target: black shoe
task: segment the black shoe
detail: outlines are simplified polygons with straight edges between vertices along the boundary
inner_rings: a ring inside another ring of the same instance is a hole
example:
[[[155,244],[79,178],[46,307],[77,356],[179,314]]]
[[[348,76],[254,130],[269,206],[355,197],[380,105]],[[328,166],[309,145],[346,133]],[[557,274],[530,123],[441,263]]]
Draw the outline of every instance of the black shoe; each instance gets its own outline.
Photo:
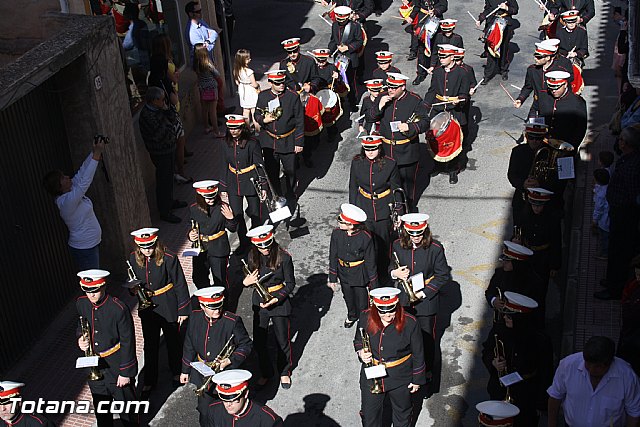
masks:
[[[289,377],[289,383],[282,382],[282,379],[280,383],[282,388],[286,390],[291,388],[292,382],[291,377]]]
[[[188,206],[187,202],[184,201],[174,200],[172,205],[171,209],[177,209],[184,208]]]
[[[382,11],[380,10],[374,10],[375,15],[378,17],[380,17],[382,15]]]
[[[494,76],[490,76],[490,77],[485,76],[482,81],[481,84],[482,85],[487,85],[489,81],[491,81],[492,80]]]
[[[606,290],[598,291],[593,294],[594,298],[602,300],[619,300],[621,299],[621,295],[615,295],[611,293],[608,289],[604,289]]]
[[[415,86],[418,85],[427,78],[425,77],[427,76],[420,75],[418,75],[411,84]]]
[[[454,171],[450,171],[452,172],[449,172],[449,183],[452,184],[457,184],[458,182],[458,173]]]
[[[417,58],[417,54],[412,52],[407,56],[406,60],[408,61],[412,61],[416,59]]]
[[[487,58],[487,53],[485,50],[480,56],[480,58]]]
[[[177,216],[170,213],[166,214],[164,214],[160,215],[161,220],[171,223],[172,223],[176,224],[181,222],[181,218]]]
[[[508,79],[508,72],[506,71],[502,73],[502,79],[503,81],[507,81]]]
[[[354,325],[356,321],[355,320],[351,320],[347,319],[346,321],[345,319],[343,326],[348,329],[349,328],[350,328]]]

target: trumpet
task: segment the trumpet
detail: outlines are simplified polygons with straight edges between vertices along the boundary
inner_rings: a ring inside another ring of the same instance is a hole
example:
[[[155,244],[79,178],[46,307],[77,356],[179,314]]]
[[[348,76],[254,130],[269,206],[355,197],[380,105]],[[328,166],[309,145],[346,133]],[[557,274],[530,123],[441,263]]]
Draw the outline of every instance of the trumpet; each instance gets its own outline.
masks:
[[[409,299],[409,304],[414,304],[422,299],[417,296],[413,289],[412,284],[407,280],[400,279],[396,279],[399,281],[403,289],[407,295]],[[401,267],[398,257],[396,252],[394,250],[393,254],[395,267],[397,269]]]
[[[91,328],[88,319],[81,316],[79,317],[80,323],[82,336],[89,342],[89,347],[85,351],[85,357],[90,357],[99,356],[94,349],[93,342],[91,336]],[[104,375],[100,371],[97,366],[92,366],[87,380],[94,381],[99,381],[104,379]]]
[[[219,353],[213,361],[204,363],[211,368],[216,374],[222,370],[220,367],[222,361],[230,357],[235,350],[236,346],[233,342],[234,334],[232,334]],[[213,376],[206,376],[201,386],[194,390],[195,394],[200,397],[204,395],[210,384]]]
[[[264,276],[259,278],[257,282],[254,286],[257,292],[265,304],[272,300],[275,297],[269,293],[268,289],[263,286],[261,283],[269,277],[273,275],[272,271]],[[245,275],[245,277],[251,274],[251,272],[245,260],[242,259],[243,268]]]
[[[261,114],[266,115],[264,116],[269,115],[275,119],[273,120],[277,120],[282,116],[283,112],[283,108],[281,106],[277,106],[273,111],[270,111],[266,108],[255,107],[257,108],[255,109],[261,113]]]
[[[131,286],[131,290],[135,291],[136,295],[138,299],[138,311],[142,311],[149,308],[153,308],[157,307],[157,304],[153,303],[151,299],[152,293],[146,289],[143,288],[140,281],[137,277],[129,261],[130,260],[126,260],[127,266],[128,282]]]
[[[522,229],[522,227],[520,226],[514,225],[513,228],[513,236],[512,240],[516,241],[516,243],[521,244],[523,244]]]
[[[399,232],[401,224],[400,217],[405,214],[409,211],[405,192],[402,188],[398,188],[393,190],[393,202],[389,203],[389,207],[391,215],[391,220],[394,231]]]
[[[191,247],[183,252],[183,256],[198,256],[202,251],[202,245],[201,241],[199,223],[192,219],[191,222],[191,230],[195,230],[198,236],[196,240],[191,243]]]
[[[540,183],[548,181],[551,177],[551,172],[557,172],[557,159],[561,157],[565,157],[572,154],[575,149],[572,145],[567,142],[555,139],[545,139],[544,142],[545,145],[537,150],[535,154],[534,159],[529,172],[529,176],[537,179]]]
[[[370,338],[367,332],[365,332],[363,328],[359,328],[362,340],[362,350],[369,353],[372,353],[371,349]],[[373,378],[373,382],[370,387],[370,392],[373,394],[379,394],[383,393],[381,385],[377,378]],[[370,362],[365,364],[366,367],[371,367],[374,365],[373,358]]]
[[[494,323],[499,323],[501,320],[502,310],[496,309],[494,307],[494,320],[493,318]],[[500,288],[496,288],[497,290],[497,294],[496,298],[501,301],[505,300],[504,299],[503,294]]]
[[[268,176],[266,169],[262,164],[256,163],[256,172],[257,178],[251,177],[250,179],[256,191],[261,203],[265,203],[270,213],[274,212],[287,206],[287,199],[277,194]]]
[[[505,351],[504,342],[498,338],[498,334],[494,334],[495,345],[494,350],[494,359],[504,359],[506,362],[506,355]],[[510,391],[508,385],[506,388],[506,393],[504,401],[509,403],[513,403],[513,399],[510,395]],[[502,377],[508,374],[508,367],[503,368],[505,369],[498,370],[498,378]]]

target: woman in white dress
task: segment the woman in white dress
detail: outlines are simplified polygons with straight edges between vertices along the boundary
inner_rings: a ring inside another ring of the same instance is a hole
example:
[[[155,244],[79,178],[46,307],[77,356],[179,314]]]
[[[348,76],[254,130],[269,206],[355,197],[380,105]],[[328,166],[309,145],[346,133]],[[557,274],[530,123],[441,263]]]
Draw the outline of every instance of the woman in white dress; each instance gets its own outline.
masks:
[[[245,49],[239,49],[236,54],[233,70],[234,79],[238,88],[238,92],[240,100],[240,105],[243,110],[243,115],[248,126],[257,130],[259,126],[254,118],[254,114],[260,88],[255,79],[253,70],[249,66],[251,59],[250,52]]]

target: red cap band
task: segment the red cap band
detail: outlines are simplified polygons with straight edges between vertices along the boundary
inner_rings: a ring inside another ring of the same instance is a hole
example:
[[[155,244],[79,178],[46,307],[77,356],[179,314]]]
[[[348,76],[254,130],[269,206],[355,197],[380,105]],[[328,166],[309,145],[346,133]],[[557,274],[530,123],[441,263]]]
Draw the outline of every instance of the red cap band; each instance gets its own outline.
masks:
[[[142,243],[142,244],[151,242],[157,239],[157,235],[155,234],[153,234],[146,237],[136,236],[134,236],[134,241],[139,244]]]
[[[427,225],[428,225],[427,222],[422,222],[424,223],[419,223],[415,224],[411,223],[404,223],[404,228],[410,231],[420,231],[426,229]]]
[[[341,220],[347,223],[354,224],[359,224],[359,222],[353,219],[348,217],[341,212],[340,215]]]
[[[251,237],[251,241],[254,243],[261,243],[269,240],[273,238],[273,232],[270,232],[265,235],[261,237]]]
[[[524,254],[514,252],[507,248],[503,249],[503,254],[511,258],[518,260],[526,260],[529,256]]]
[[[478,417],[479,422],[484,426],[493,427],[508,427],[512,426],[515,419],[512,417],[496,420],[489,418],[486,414],[480,413]]]
[[[19,394],[20,390],[20,388],[16,387],[18,388],[9,389],[11,390],[0,391],[0,398],[4,398]]]
[[[383,306],[396,304],[397,303],[399,299],[397,295],[388,299],[384,300],[374,297],[372,297],[374,304]]]
[[[237,386],[226,388],[222,388],[220,384],[219,383],[216,387],[216,391],[219,393],[224,394],[232,394],[237,393],[242,391],[248,386],[248,382],[244,382],[237,385]]]
[[[210,297],[198,296],[198,300],[202,302],[209,303],[216,303],[221,301],[225,298],[223,297],[225,296],[221,295],[217,297]]]
[[[80,281],[80,285],[86,287],[97,287],[105,284],[106,283],[106,279],[102,278],[101,279],[86,281],[85,279],[81,279]]]
[[[537,47],[535,51],[535,53],[537,53],[545,55],[552,55],[556,53],[555,51],[552,51],[538,47]]]
[[[521,305],[511,302],[507,301],[506,303],[505,301],[505,308],[507,308],[513,311],[523,313],[529,313],[534,309],[527,307],[525,307]]]

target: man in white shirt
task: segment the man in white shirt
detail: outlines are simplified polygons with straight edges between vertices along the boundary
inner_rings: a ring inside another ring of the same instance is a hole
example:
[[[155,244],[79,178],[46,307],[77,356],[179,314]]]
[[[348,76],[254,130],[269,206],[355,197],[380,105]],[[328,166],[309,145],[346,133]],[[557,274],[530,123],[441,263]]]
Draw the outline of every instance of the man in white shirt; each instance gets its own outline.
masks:
[[[547,390],[549,395],[548,408],[548,427],[556,427],[559,409],[562,405],[566,425],[570,427],[638,427],[640,418],[640,388],[638,378],[628,363],[614,356],[615,352],[615,343],[607,337],[596,336],[590,338],[585,345],[583,352],[575,353],[562,359],[556,371],[552,385]]]
[[[217,31],[210,28],[208,24],[202,19],[202,6],[197,2],[191,1],[185,5],[185,11],[189,18],[189,22],[187,23],[185,32],[190,45],[190,50],[191,60],[193,61],[194,46],[200,43],[205,44],[212,60],[214,60],[212,52],[219,36]]]

